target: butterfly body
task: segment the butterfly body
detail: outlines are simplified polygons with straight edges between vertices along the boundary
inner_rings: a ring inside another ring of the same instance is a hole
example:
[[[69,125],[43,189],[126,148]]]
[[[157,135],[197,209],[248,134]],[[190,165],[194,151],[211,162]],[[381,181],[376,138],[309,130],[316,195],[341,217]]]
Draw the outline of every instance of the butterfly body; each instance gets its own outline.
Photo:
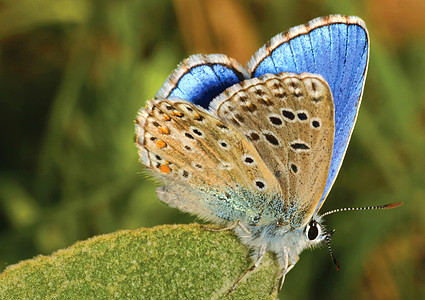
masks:
[[[242,229],[238,228],[235,231],[243,243],[250,246],[254,251],[252,256],[254,260],[258,255],[258,249],[264,246],[267,250],[276,254],[279,264],[287,269],[285,273],[287,273],[290,269],[298,261],[300,253],[305,249],[322,243],[326,238],[326,233],[322,231],[320,233],[314,240],[310,240],[306,234],[306,226],[294,229],[276,224],[271,224],[263,226],[246,226],[250,234]],[[314,216],[313,219],[320,224],[321,221],[319,216]]]
[[[194,55],[182,63],[169,77],[157,94],[136,116],[136,141],[141,162],[164,184],[157,189],[158,198],[171,206],[225,226],[232,227],[243,243],[254,249],[255,266],[260,263],[265,251],[276,252],[284,276],[294,265],[303,249],[323,242],[328,236],[323,227],[318,212],[326,197],[341,165],[356,118],[364,85],[369,49],[367,32],[362,21],[355,17],[331,16],[316,19],[305,25],[296,27],[274,38],[256,53],[245,68],[234,60],[223,55]]]

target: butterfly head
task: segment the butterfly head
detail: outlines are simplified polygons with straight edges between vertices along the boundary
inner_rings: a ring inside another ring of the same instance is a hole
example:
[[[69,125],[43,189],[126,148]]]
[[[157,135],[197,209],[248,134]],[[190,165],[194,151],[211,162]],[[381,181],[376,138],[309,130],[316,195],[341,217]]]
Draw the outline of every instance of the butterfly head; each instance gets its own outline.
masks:
[[[297,255],[305,249],[308,248],[313,248],[322,245],[326,243],[330,249],[329,245],[333,231],[328,232],[323,224],[322,218],[315,213],[308,223],[302,228],[297,230],[293,230],[294,233],[298,235],[298,241],[299,246],[295,248]]]
[[[298,228],[293,228],[289,225],[282,225],[278,223],[261,226],[249,225],[236,227],[235,231],[244,243],[251,246],[255,249],[267,244],[266,248],[276,254],[281,266],[289,271],[292,267],[298,261],[300,253],[307,248],[313,248],[320,245],[326,244],[330,250],[329,244],[332,232],[327,232],[320,216],[315,213],[308,223]]]
[[[327,231],[322,223],[321,217],[317,217],[316,214],[311,220],[305,227],[304,233],[311,244],[311,246],[320,245],[326,243],[328,249],[332,260],[337,270],[339,270],[339,264],[335,257],[334,258],[333,252],[330,245],[331,237],[336,230]]]

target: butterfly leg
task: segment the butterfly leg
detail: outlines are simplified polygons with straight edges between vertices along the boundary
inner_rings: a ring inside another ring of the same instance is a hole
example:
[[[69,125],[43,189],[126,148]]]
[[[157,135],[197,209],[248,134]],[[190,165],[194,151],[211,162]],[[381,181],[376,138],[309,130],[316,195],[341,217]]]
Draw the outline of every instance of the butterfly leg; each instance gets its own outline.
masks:
[[[280,272],[279,272],[277,280],[270,294],[274,294],[279,292],[282,288],[284,283],[286,274],[293,268],[294,264],[289,265],[289,261],[288,252],[285,251],[284,254],[284,263]]]
[[[205,230],[209,231],[213,231],[217,232],[221,231],[232,230],[237,226],[238,222],[236,222],[230,225],[231,226],[217,228],[211,227],[206,226],[202,225],[200,227]]]
[[[257,259],[256,260],[252,266],[233,284],[232,288],[228,291],[227,295],[234,291],[237,286],[246,276],[257,268],[260,264],[265,254],[266,250],[266,246],[264,245],[260,247]]]
[[[238,220],[239,221],[234,222],[234,223],[227,227],[221,228],[214,228],[201,225],[201,229],[202,228],[209,231],[214,231],[218,232],[221,231],[232,230],[236,228],[236,226],[240,226],[243,231],[249,235],[252,233]]]

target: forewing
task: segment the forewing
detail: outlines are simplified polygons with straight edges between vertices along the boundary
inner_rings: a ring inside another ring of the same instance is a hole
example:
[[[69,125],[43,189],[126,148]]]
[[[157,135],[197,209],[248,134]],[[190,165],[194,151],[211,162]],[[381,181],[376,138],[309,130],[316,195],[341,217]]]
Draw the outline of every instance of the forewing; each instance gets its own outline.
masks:
[[[292,72],[297,73],[308,72],[322,75],[330,87],[335,105],[335,134],[332,160],[326,185],[320,202],[317,209],[319,209],[330,190],[342,163],[356,119],[362,96],[368,63],[369,51],[369,42],[368,33],[364,23],[360,18],[335,15],[313,20],[307,24],[295,27],[274,37],[253,56],[247,67],[253,78],[268,73]]]
[[[331,92],[327,83],[321,76],[307,73],[299,74],[282,73],[277,75],[268,74],[260,78],[247,80],[228,89],[212,102],[210,109],[216,112],[220,118],[233,126],[251,142],[268,168],[279,183],[282,193],[282,223],[289,223],[294,229],[304,225],[310,219],[322,196],[331,160],[334,131],[334,110]]]

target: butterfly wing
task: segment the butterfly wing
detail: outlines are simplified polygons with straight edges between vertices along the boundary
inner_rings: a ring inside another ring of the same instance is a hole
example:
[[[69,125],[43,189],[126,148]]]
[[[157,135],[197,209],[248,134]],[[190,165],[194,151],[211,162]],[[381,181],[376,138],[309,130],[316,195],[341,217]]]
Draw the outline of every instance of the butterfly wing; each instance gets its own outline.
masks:
[[[171,74],[156,96],[164,99],[173,96],[186,99],[207,108],[213,98],[229,87],[250,77],[258,77],[267,73],[277,74],[283,71],[300,73],[305,72],[321,74],[328,83],[332,92],[335,106],[335,134],[332,158],[326,183],[321,199],[317,204],[316,211],[322,205],[335,179],[341,165],[352,131],[360,104],[368,62],[369,48],[368,33],[362,20],[356,17],[330,16],[323,18],[318,18],[305,25],[295,27],[275,37],[256,53],[248,64],[248,72],[234,60],[224,55],[194,55],[187,59]]]
[[[260,78],[254,78],[233,86],[224,92],[211,103],[210,109],[216,112],[220,119],[233,126],[250,141],[259,154],[262,160],[278,181],[282,191],[280,214],[281,218],[278,222],[288,224],[293,228],[298,228],[305,225],[311,218],[321,198],[324,189],[331,160],[334,131],[334,109],[331,92],[327,83],[321,76],[307,73],[299,74],[282,73],[277,75],[268,74]],[[271,204],[263,214],[273,214],[267,210],[276,211],[276,207]]]
[[[360,104],[363,91],[367,68],[369,53],[369,42],[368,33],[363,21],[356,17],[348,17],[336,15],[316,19],[306,24],[291,29],[274,37],[253,56],[247,68],[255,78],[267,73],[277,74],[281,72],[292,72],[297,73],[308,72],[322,75],[329,85],[331,90],[335,107],[335,133],[332,160],[325,188],[320,203],[318,203],[317,210],[321,207],[338,173],[350,139]]]
[[[236,61],[224,55],[214,54],[212,55],[193,55],[181,63],[177,69],[173,71],[156,95],[157,98],[166,98],[175,97],[189,101],[207,108],[212,99],[218,95],[226,89],[234,84],[249,78],[248,72]]]
[[[146,108],[139,111],[136,120],[136,143],[142,163],[158,177],[166,185],[158,190],[158,196],[165,202],[184,211],[195,213],[202,217],[218,222],[241,220],[247,224],[258,219],[258,214],[267,203],[270,198],[280,194],[280,188],[274,176],[264,164],[253,145],[233,127],[207,112],[202,108],[187,101],[178,99],[161,99],[148,102]]]

